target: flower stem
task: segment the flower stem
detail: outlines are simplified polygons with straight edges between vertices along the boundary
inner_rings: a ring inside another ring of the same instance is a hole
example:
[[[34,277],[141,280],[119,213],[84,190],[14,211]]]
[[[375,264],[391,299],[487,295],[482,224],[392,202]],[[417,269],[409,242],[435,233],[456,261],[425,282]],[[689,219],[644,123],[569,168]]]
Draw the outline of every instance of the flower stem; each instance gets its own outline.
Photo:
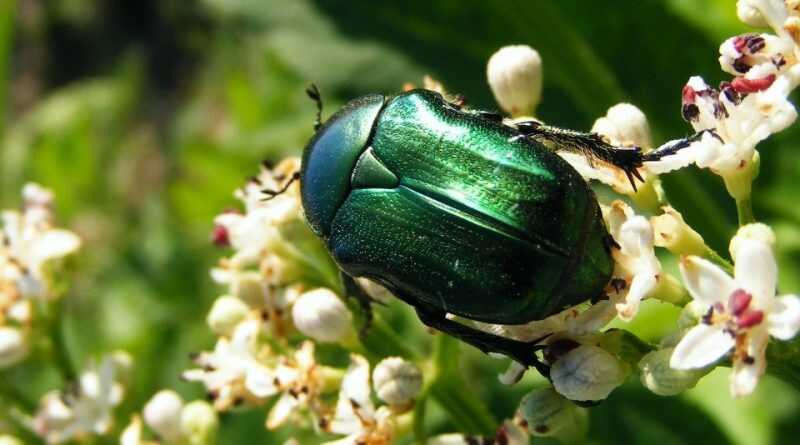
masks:
[[[438,334],[434,354],[434,378],[429,385],[430,394],[448,415],[453,423],[459,431],[467,433],[485,435],[493,435],[497,428],[497,423],[485,406],[476,396],[474,391],[465,390],[468,386],[458,368],[458,358],[460,354],[460,345],[458,340],[448,335]]]
[[[755,219],[752,208],[752,201],[750,197],[738,199],[736,201],[737,212],[738,218],[739,226],[743,226],[755,222]]]
[[[706,245],[705,244],[705,249],[704,256],[709,260],[724,269],[728,273],[732,275],[734,271],[733,264],[722,256],[712,248]]]
[[[61,304],[60,300],[56,300],[49,307],[48,329],[51,341],[51,351],[54,361],[58,367],[62,377],[65,382],[73,382],[77,380],[77,374],[72,362],[63,333]]]

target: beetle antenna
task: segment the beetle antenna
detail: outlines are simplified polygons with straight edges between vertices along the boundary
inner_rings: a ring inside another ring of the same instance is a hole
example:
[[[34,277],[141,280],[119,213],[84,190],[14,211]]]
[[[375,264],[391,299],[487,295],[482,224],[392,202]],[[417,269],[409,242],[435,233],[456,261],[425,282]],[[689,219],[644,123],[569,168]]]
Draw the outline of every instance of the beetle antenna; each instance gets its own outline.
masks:
[[[317,110],[316,114],[316,118],[314,126],[315,131],[319,129],[322,125],[322,113],[323,105],[322,101],[321,94],[317,86],[312,82],[306,90],[306,94],[315,102]]]
[[[269,201],[282,194],[285,193],[294,182],[300,179],[300,171],[295,171],[291,176],[287,182],[278,190],[267,189],[263,189],[261,192],[267,196],[261,200],[263,201]]]

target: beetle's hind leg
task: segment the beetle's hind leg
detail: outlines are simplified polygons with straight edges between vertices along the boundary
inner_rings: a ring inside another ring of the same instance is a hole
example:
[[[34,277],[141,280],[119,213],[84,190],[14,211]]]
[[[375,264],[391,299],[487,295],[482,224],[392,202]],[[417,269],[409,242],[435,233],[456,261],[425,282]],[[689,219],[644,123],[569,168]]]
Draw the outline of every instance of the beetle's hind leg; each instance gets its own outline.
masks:
[[[476,329],[447,318],[444,312],[424,308],[416,307],[417,315],[424,324],[461,340],[477,348],[485,353],[493,352],[503,354],[515,360],[525,366],[534,367],[540,374],[549,379],[550,367],[541,361],[536,354],[537,350],[541,350],[545,347],[539,343],[542,339],[531,342],[524,342],[503,337]]]

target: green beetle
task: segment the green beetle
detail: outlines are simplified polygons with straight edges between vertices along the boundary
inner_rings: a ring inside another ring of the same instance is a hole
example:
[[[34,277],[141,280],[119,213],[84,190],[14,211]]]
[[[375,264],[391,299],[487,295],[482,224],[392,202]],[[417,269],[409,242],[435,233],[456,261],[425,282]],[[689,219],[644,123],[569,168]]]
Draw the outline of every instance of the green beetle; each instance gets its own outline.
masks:
[[[445,317],[448,313],[483,322],[515,325],[541,319],[602,294],[610,281],[614,264],[610,250],[614,243],[604,225],[596,197],[584,179],[567,162],[533,138],[538,136],[568,149],[577,149],[621,167],[631,176],[646,158],[637,150],[611,149],[594,135],[551,129],[532,122],[512,127],[490,113],[463,110],[445,100],[440,94],[426,90],[414,90],[391,97],[372,95],[353,100],[321,126],[304,150],[300,175],[302,204],[310,227],[324,242],[345,276],[350,292],[359,294],[352,277],[364,277],[380,283],[398,297],[414,307],[424,323],[455,336],[487,352],[501,352],[546,374],[547,368],[536,358],[534,345],[488,334]],[[318,100],[318,92],[308,93]]]

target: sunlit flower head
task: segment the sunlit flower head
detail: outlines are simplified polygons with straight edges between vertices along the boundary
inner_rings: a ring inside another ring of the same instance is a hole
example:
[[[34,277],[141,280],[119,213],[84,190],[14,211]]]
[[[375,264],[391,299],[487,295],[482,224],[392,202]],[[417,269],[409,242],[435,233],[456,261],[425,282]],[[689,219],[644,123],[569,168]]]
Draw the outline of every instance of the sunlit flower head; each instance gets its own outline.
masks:
[[[351,362],[343,379],[333,419],[326,423],[326,429],[333,433],[347,436],[339,440],[327,443],[326,445],[389,445],[393,443],[394,427],[394,415],[388,407],[383,406],[376,409],[370,397],[370,371],[368,362],[361,356],[355,354],[351,356]]]
[[[238,325],[230,338],[223,337],[218,340],[213,352],[202,352],[194,357],[194,361],[200,368],[187,371],[182,374],[185,380],[203,382],[217,410],[225,410],[240,403],[257,403],[265,397],[274,395],[277,391],[275,387],[273,371],[264,364],[264,360],[271,355],[271,350],[267,345],[259,341],[259,335],[261,331],[261,324],[259,320],[249,320]]]
[[[624,280],[625,286],[618,286],[622,294],[616,305],[620,317],[624,320],[630,320],[636,315],[641,301],[652,293],[656,288],[661,278],[661,266],[654,252],[654,234],[653,229],[648,219],[634,213],[632,209],[621,201],[614,201],[606,213],[606,218],[612,236],[620,248],[611,250],[616,264],[613,276],[617,279]]]
[[[270,429],[276,429],[283,425],[293,417],[306,410],[311,414],[315,424],[319,423],[323,409],[320,398],[323,388],[323,380],[321,368],[316,361],[314,355],[314,343],[310,341],[304,341],[292,356],[282,356],[279,363],[274,371],[273,383],[276,391],[280,396],[268,415],[266,426]]]
[[[0,309],[8,308],[20,298],[54,298],[50,265],[56,260],[63,258],[80,248],[80,240],[73,232],[53,227],[52,203],[53,197],[52,192],[35,184],[27,184],[23,189],[23,211],[3,211],[0,215]]]
[[[795,336],[800,328],[800,298],[794,295],[776,296],[777,268],[771,244],[760,235],[768,231],[765,226],[758,225],[765,230],[753,230],[753,226],[745,226],[732,241],[732,255],[735,261],[734,279],[710,262],[694,256],[684,257],[681,263],[681,270],[686,286],[694,300],[707,309],[699,324],[689,330],[676,347],[670,362],[671,366],[678,369],[701,368],[713,363],[732,351],[733,372],[731,378],[731,393],[737,396],[751,393],[766,368],[765,350],[770,336],[780,340],[787,340]]]
[[[34,422],[36,431],[47,443],[61,443],[96,434],[100,435],[108,433],[113,426],[113,409],[121,403],[125,388],[120,381],[120,375],[124,373],[129,365],[129,357],[118,353],[103,358],[98,367],[91,363],[88,370],[83,373],[76,385],[61,391],[54,391],[46,394],[42,399]]]

